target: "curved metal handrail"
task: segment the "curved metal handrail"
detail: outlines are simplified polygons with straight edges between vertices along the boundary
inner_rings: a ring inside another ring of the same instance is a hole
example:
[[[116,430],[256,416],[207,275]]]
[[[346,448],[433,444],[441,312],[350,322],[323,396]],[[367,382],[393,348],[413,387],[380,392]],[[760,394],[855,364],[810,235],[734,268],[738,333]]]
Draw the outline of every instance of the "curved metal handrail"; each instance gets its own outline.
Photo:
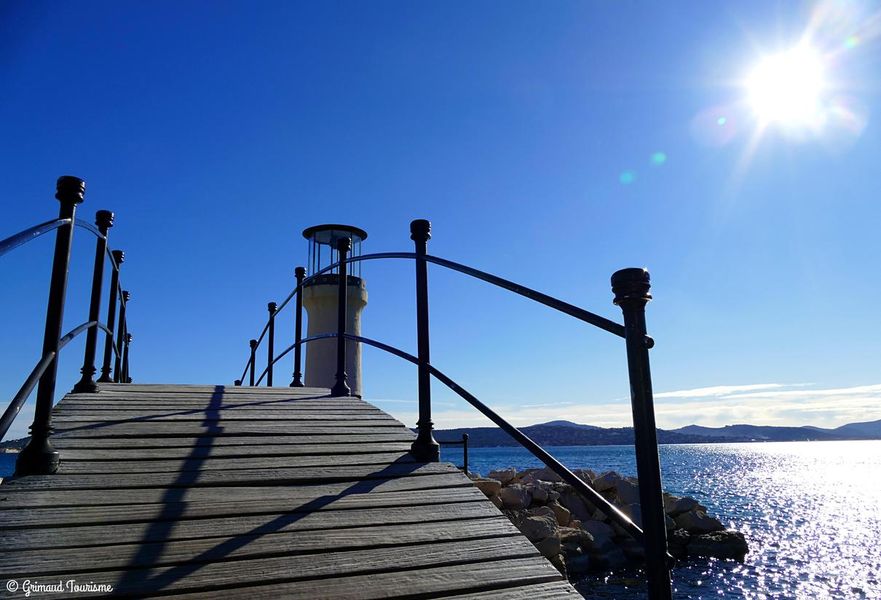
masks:
[[[106,325],[98,321],[89,321],[79,325],[59,339],[58,352],[49,352],[39,360],[32,371],[10,403],[0,419],[0,441],[5,436],[12,423],[19,413],[24,403],[33,391],[39,380],[52,363],[63,348],[78,335],[95,326],[109,335],[113,334]],[[118,356],[118,351],[114,346],[113,350]]]
[[[98,238],[106,241],[107,237],[93,224],[88,221],[82,219],[76,218],[75,223],[76,226],[89,231],[95,235]]]
[[[475,278],[507,290],[544,305],[620,337],[625,338],[625,326],[601,316],[523,285],[459,263],[431,255],[425,255],[425,261]],[[327,266],[304,279],[302,283],[294,288],[272,313],[272,317],[277,316],[295,296],[305,287],[322,275],[339,267],[339,261]],[[417,259],[416,252],[385,252],[364,255],[348,258],[345,263],[384,259]],[[269,328],[268,320],[257,341],[257,349]],[[249,358],[242,375],[242,380],[249,369],[251,359]],[[650,336],[646,336],[647,344],[650,348],[655,344]]]
[[[515,427],[437,368],[429,364],[428,368],[432,375],[507,433],[592,504],[639,542],[644,544],[644,531],[627,516],[528,436]],[[387,352],[414,364],[419,365],[418,358],[396,347],[366,337],[345,333],[345,338],[351,341],[367,344]],[[336,332],[309,337],[294,343],[272,361],[273,365],[300,344],[304,344],[321,339],[337,338]],[[268,371],[268,367],[261,375],[260,381]]]
[[[29,228],[0,241],[0,256],[1,256],[12,250],[62,226],[70,224],[71,219],[66,218],[60,219],[53,219]]]

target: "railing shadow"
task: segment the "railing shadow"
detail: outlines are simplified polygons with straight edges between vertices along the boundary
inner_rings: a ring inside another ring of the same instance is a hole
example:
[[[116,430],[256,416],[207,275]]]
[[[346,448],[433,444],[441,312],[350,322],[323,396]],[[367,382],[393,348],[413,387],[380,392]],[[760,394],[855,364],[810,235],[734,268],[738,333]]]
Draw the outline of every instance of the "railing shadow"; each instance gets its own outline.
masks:
[[[222,560],[262,536],[275,533],[347,496],[368,493],[387,481],[387,475],[404,476],[418,469],[422,465],[403,457],[374,472],[338,493],[324,495],[305,503],[251,530],[227,539],[189,559],[187,563],[171,567],[154,574],[150,570],[159,567],[162,557],[170,542],[169,537],[186,509],[185,497],[189,488],[184,486],[195,484],[199,475],[199,468],[210,454],[213,446],[209,444],[194,448],[181,465],[181,470],[172,487],[167,490],[162,500],[164,506],[159,516],[147,529],[137,552],[124,568],[125,572],[114,585],[114,593],[145,595],[161,592],[172,584],[188,577],[211,562]],[[209,405],[205,410],[206,419],[212,439],[223,433],[223,427],[219,425],[219,404],[225,387],[218,385]],[[160,542],[146,542],[155,539],[165,540]],[[400,470],[400,465],[406,465],[404,472]]]

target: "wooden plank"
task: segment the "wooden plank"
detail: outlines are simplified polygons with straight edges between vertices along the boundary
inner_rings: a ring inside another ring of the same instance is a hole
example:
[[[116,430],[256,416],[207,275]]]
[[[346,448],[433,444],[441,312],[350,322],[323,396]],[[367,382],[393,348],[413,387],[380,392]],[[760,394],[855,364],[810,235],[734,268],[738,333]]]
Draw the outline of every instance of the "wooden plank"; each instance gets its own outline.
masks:
[[[259,454],[266,457],[285,456],[291,457],[327,455],[344,456],[355,454],[389,452],[407,453],[412,445],[408,442],[372,442],[368,444],[354,443],[344,444],[252,445],[201,447],[196,446],[141,448],[118,448],[109,453],[107,449],[79,448],[74,447],[62,448],[62,468],[74,461],[116,461],[120,462],[163,459],[170,460],[178,460],[186,458],[199,447],[212,458],[245,458]]]
[[[385,572],[346,576],[336,576],[323,579],[316,585],[304,585],[300,582],[268,582],[263,585],[197,591],[178,596],[181,600],[208,598],[222,600],[245,598],[252,600],[275,600],[282,598],[293,600],[375,600],[389,598],[419,598],[444,594],[480,591],[499,590],[498,598],[503,600],[508,589],[531,584],[559,581],[563,578],[545,559],[538,557],[524,558],[418,568],[402,571]]]
[[[354,421],[364,426],[369,421],[369,425],[401,427],[400,423],[388,415],[366,413],[338,415],[319,413],[298,413],[291,411],[240,413],[219,411],[191,411],[145,412],[134,414],[100,414],[79,412],[72,415],[53,416],[52,423],[57,429],[76,428],[82,423],[94,423],[104,427],[117,424],[132,423],[162,423],[175,422],[204,424],[222,422],[224,425],[232,421],[266,421],[308,425],[327,423],[343,425]]]
[[[398,477],[373,479],[368,482],[348,481],[290,487],[256,486],[252,485],[199,488],[190,488],[180,497],[161,487],[129,489],[106,488],[95,490],[66,489],[62,490],[25,488],[4,483],[0,488],[0,506],[11,509],[23,509],[38,507],[108,506],[115,505],[134,506],[138,504],[216,502],[219,490],[223,499],[230,501],[246,501],[266,499],[288,499],[292,502],[297,501],[308,502],[317,497],[347,493],[369,493],[374,494],[412,490],[430,490],[463,487],[474,488],[459,472],[415,477]]]
[[[239,446],[258,446],[263,444],[314,447],[324,444],[341,444],[366,446],[377,443],[412,442],[416,437],[414,433],[408,430],[384,429],[375,433],[351,433],[331,435],[327,434],[318,435],[275,433],[270,436],[264,435],[192,436],[141,438],[118,438],[74,437],[52,436],[52,443],[55,448],[61,450],[68,448],[95,449],[177,448]]]
[[[566,582],[560,581],[559,582],[545,583],[507,588],[503,590],[496,589],[487,591],[441,596],[437,600],[484,600],[504,598],[504,600],[535,600],[562,599],[580,600],[584,597]]]
[[[378,421],[374,423],[359,420],[355,421],[311,425],[303,423],[280,424],[275,422],[260,421],[256,422],[225,422],[219,425],[213,421],[203,427],[198,422],[190,423],[156,422],[128,423],[65,428],[59,427],[55,436],[60,437],[125,437],[134,436],[173,437],[187,436],[256,435],[296,434],[315,435],[368,434],[376,433],[378,429],[402,430],[401,425],[395,421]]]
[[[461,540],[337,552],[260,558],[125,571],[89,571],[69,574],[74,580],[112,583],[115,594],[136,594],[140,596],[160,591],[165,594],[193,591],[198,592],[223,589],[243,582],[282,583],[327,578],[320,587],[325,588],[330,581],[349,575],[397,572],[432,566],[457,565],[522,558],[538,558],[534,547],[522,537],[484,540]],[[41,577],[52,580],[54,574],[49,573]],[[300,586],[314,590],[316,586]],[[554,569],[545,561],[548,569]]]
[[[161,487],[184,488],[191,487],[274,484],[283,485],[351,480],[361,481],[393,477],[409,477],[429,474],[455,473],[464,481],[469,481],[453,465],[442,463],[403,463],[393,464],[338,466],[330,465],[319,467],[260,469],[237,471],[208,471],[195,475],[186,472],[180,473],[97,475],[35,475],[9,481],[8,486],[23,489],[112,489]]]
[[[146,460],[150,453],[136,461],[75,461],[66,456],[58,473],[59,475],[77,474],[177,473],[191,471],[255,469],[317,467],[332,464],[336,466],[347,465],[379,465],[393,462],[402,463],[416,462],[408,452],[371,453],[335,455],[272,457],[266,456],[258,446],[252,456],[244,458],[227,458],[210,455],[205,457],[197,456],[185,456],[177,460]]]
[[[60,574],[94,569],[97,564],[103,570],[164,566],[185,563],[323,552],[329,549],[345,550],[444,541],[511,537],[520,535],[507,518],[501,515],[454,521],[426,522],[417,527],[407,524],[401,524],[329,529],[314,535],[291,532],[237,536],[234,544],[224,544],[229,538],[210,538],[142,544],[125,544],[79,548],[44,548],[32,550],[0,551],[0,577],[12,578],[30,575],[35,572]]]
[[[432,505],[430,510],[415,510],[411,507],[391,507],[322,511],[317,508],[333,503],[336,498],[332,496],[301,505],[287,513],[263,515],[243,515],[213,518],[174,520],[178,505],[168,507],[163,517],[152,522],[91,525],[78,525],[0,530],[0,548],[30,549],[99,546],[127,543],[131,544],[214,537],[221,533],[226,537],[300,531],[320,531],[334,528],[407,523],[418,525],[425,522],[450,521],[499,515],[498,510],[490,502],[469,502]]]
[[[356,508],[381,508],[411,506],[428,506],[436,504],[452,504],[462,502],[485,502],[485,498],[475,487],[463,488],[444,489],[375,493],[345,493],[343,489],[334,494],[298,494],[292,493],[280,498],[231,501],[221,501],[216,497],[209,501],[193,502],[185,499],[166,503],[123,505],[105,505],[41,508],[29,507],[25,510],[0,506],[0,530],[68,525],[92,525],[112,523],[140,523],[172,518],[176,520],[296,512],[303,506],[316,510],[346,510]],[[337,498],[329,503],[327,498]]]

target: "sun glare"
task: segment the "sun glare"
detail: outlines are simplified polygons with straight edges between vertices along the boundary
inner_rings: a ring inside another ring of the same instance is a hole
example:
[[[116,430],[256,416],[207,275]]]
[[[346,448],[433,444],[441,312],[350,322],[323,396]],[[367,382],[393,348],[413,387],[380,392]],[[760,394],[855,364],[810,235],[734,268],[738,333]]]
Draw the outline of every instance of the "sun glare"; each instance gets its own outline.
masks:
[[[809,47],[800,46],[781,53],[764,58],[754,69],[747,79],[746,84],[750,104],[758,119],[765,125],[774,123],[789,128],[818,127],[823,116],[823,97],[826,85],[823,60],[817,52]]]

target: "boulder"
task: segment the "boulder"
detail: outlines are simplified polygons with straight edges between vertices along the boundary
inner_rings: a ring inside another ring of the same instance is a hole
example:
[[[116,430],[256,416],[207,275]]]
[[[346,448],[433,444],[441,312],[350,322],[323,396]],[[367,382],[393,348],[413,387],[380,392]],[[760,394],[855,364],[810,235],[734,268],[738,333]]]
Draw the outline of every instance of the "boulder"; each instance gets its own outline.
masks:
[[[556,515],[552,507],[546,506],[541,506],[537,507],[529,508],[528,513],[533,516],[548,516],[556,520]]]
[[[558,535],[562,543],[569,549],[573,551],[581,550],[581,552],[591,552],[594,548],[594,538],[590,533],[579,528],[562,527],[558,529]]]
[[[666,529],[669,531],[673,530],[676,528],[676,524],[675,520],[670,517],[669,515],[665,515],[665,521]]]
[[[565,558],[561,553],[555,556],[548,559],[551,564],[563,575],[563,577],[568,579],[567,567],[566,565]]]
[[[742,562],[748,550],[748,545],[743,534],[731,529],[693,536],[688,545],[688,554],[693,556],[712,557],[723,559],[734,559]]]
[[[589,520],[581,523],[581,528],[591,534],[594,539],[607,539],[611,540],[615,534],[613,529],[609,524],[594,520]]]
[[[681,559],[686,557],[688,553],[688,546],[692,536],[684,529],[677,529],[668,534],[668,550],[672,556],[678,559]]]
[[[516,469],[512,468],[505,469],[492,471],[488,474],[488,478],[497,480],[503,485],[510,483],[517,475]]]
[[[640,502],[638,485],[628,480],[622,480],[617,483],[616,487],[617,495],[622,504],[626,505],[631,504],[636,504]]]
[[[618,482],[622,480],[621,476],[616,471],[608,471],[595,478],[593,481],[593,486],[596,491],[601,492],[611,490],[617,486]]]
[[[683,513],[695,510],[701,510],[706,512],[706,508],[699,504],[696,499],[689,497],[681,497],[665,494],[664,499],[664,509],[666,513],[674,517]]]
[[[476,487],[488,497],[491,497],[497,494],[501,489],[502,485],[499,480],[488,478],[475,478],[473,481]]]
[[[580,495],[570,488],[569,490],[562,494],[559,499],[559,503],[570,511],[574,517],[583,520],[589,519],[594,511],[594,507],[588,505]]]
[[[562,551],[561,540],[555,536],[550,536],[534,543],[534,545],[539,552],[543,557],[550,558],[560,554]]]
[[[621,507],[622,512],[628,516],[638,526],[642,527],[641,505],[637,503],[632,503]]]
[[[694,510],[675,516],[675,520],[677,527],[685,529],[690,533],[695,534],[702,534],[726,529],[719,520],[709,516],[704,512],[700,510]]]
[[[558,526],[554,517],[545,515],[539,516],[527,516],[520,521],[519,526],[520,530],[528,539],[534,543],[549,537],[556,536]]]
[[[562,478],[549,468],[545,467],[546,468],[540,469],[532,474],[534,479],[537,480],[552,482],[561,482],[564,480]]]
[[[530,488],[533,503],[541,504],[545,504],[548,500],[548,491],[540,486],[535,486]]]
[[[528,507],[531,502],[531,495],[528,489],[518,484],[514,484],[503,488],[499,491],[499,496],[505,508],[518,509],[523,509]]]
[[[592,485],[593,480],[597,477],[596,473],[590,469],[577,469],[572,472],[589,485]]]
[[[552,510],[554,514],[559,525],[564,526],[568,525],[570,521],[571,517],[571,512],[567,509],[561,505],[557,503],[553,503],[548,505]]]
[[[499,495],[495,495],[490,498],[491,502],[498,508],[500,509],[504,509],[504,505],[502,500]]]

